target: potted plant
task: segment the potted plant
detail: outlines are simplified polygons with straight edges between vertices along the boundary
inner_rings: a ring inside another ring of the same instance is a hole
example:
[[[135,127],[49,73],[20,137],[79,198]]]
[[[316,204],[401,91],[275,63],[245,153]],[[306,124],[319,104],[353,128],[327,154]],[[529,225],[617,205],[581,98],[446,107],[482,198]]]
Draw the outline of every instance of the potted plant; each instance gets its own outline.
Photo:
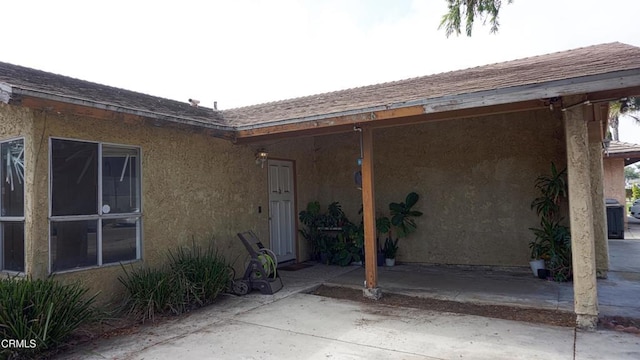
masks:
[[[535,210],[540,219],[540,228],[529,228],[535,234],[535,240],[530,242],[531,256],[532,260],[530,264],[534,276],[538,276],[538,269],[541,263],[549,265],[549,270],[554,279],[558,281],[568,281],[571,277],[571,252],[570,229],[562,224],[563,219],[560,214],[562,200],[567,197],[566,168],[558,171],[554,163],[551,163],[551,175],[541,175],[536,179],[535,186],[540,192],[540,196],[534,199],[531,204],[531,208]]]
[[[383,266],[385,263],[385,259],[384,246],[385,245],[381,246],[380,241],[380,234],[387,234],[388,237],[391,237],[391,221],[388,217],[384,216],[385,217],[380,217],[376,219],[376,229],[377,233],[376,239],[377,247],[376,245],[377,253],[377,266]]]
[[[530,265],[532,272],[535,277],[539,276],[539,270],[545,269],[545,261],[548,257],[549,251],[549,247],[546,241],[543,241],[542,238],[536,235],[536,239],[529,243],[529,247],[531,250],[531,256]]]
[[[386,238],[385,243],[383,248],[383,252],[385,257],[385,265],[388,266],[394,266],[395,264],[395,259],[398,248],[398,241],[397,237],[395,241],[390,238]]]
[[[414,192],[410,192],[406,197],[404,202],[396,203],[390,203],[389,208],[391,216],[390,221],[396,233],[396,237],[395,242],[391,234],[391,229],[389,229],[388,236],[385,242],[385,249],[389,243],[389,253],[394,255],[391,258],[385,254],[386,259],[393,259],[393,263],[395,264],[395,256],[398,249],[398,243],[399,239],[409,236],[412,233],[416,231],[417,227],[415,220],[416,217],[422,216],[422,212],[412,209],[419,200],[419,195]]]
[[[350,223],[342,210],[341,206],[338,202],[334,202],[329,205],[326,212],[323,212],[319,201],[308,202],[306,209],[299,213],[299,220],[305,227],[299,230],[300,234],[311,243],[312,252],[311,257],[325,264],[331,262],[337,252],[344,249],[335,249],[335,237],[343,231],[343,227]],[[343,252],[342,257],[346,258]]]

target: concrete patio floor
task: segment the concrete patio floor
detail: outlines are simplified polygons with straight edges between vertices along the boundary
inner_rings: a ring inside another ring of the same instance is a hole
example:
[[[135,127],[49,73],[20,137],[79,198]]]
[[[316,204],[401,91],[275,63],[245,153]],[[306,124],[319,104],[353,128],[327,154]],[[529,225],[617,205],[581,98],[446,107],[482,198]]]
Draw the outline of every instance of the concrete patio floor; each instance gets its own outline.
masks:
[[[60,355],[58,359],[248,359],[482,359],[640,359],[640,336],[607,330],[583,332],[568,328],[465,315],[355,302],[315,296],[307,293],[322,284],[363,288],[364,274],[362,267],[340,267],[315,264],[308,268],[292,272],[280,271],[285,287],[274,295],[267,296],[254,293],[241,297],[225,294],[218,303],[180,318],[172,318],[159,324],[141,327],[136,333],[83,345],[71,352]],[[383,291],[442,299],[573,311],[572,283],[558,283],[537,279],[528,271],[507,271],[411,265],[401,265],[393,268],[379,268],[379,284]],[[598,280],[598,286],[601,315],[618,315],[640,318],[640,257],[640,240],[624,240],[609,241],[612,264],[608,279]]]

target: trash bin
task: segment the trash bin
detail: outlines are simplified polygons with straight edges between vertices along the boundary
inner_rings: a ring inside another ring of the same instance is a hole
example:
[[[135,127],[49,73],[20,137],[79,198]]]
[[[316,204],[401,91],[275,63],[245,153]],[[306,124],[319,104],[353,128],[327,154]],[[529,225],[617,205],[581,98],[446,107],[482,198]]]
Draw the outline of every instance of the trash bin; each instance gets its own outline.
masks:
[[[606,199],[607,228],[608,238],[613,239],[624,239],[624,206],[620,204],[617,200],[613,199]]]

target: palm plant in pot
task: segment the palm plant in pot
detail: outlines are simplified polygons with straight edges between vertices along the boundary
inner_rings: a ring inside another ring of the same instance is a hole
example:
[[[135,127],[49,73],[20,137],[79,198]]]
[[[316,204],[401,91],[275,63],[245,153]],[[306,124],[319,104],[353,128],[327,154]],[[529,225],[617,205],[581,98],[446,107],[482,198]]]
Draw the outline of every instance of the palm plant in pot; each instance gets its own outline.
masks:
[[[540,219],[540,228],[530,228],[536,238],[529,244],[532,260],[530,264],[535,276],[538,276],[537,266],[541,264],[549,265],[549,270],[554,279],[560,281],[570,280],[571,274],[571,252],[570,229],[562,224],[563,219],[560,214],[562,200],[567,197],[566,168],[558,171],[554,163],[551,163],[551,175],[541,175],[536,179],[535,186],[540,192],[540,196],[534,199],[531,204],[531,208],[535,210]]]

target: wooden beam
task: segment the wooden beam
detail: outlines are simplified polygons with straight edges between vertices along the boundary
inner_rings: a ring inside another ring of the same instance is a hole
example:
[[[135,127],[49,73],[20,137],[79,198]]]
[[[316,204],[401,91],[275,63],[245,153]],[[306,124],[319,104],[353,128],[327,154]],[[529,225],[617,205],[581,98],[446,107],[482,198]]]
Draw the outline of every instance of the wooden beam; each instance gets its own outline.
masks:
[[[366,127],[362,127],[362,145],[363,149],[362,168],[362,190],[363,212],[364,231],[365,271],[366,286],[364,290],[365,296],[376,299],[380,299],[381,293],[378,288],[377,271],[377,252],[376,235],[375,212],[374,170],[373,165],[373,129]]]
[[[593,102],[600,101],[615,101],[625,97],[640,96],[640,86],[636,86],[634,87],[630,87],[612,90],[601,91],[593,92],[587,94],[587,99]]]
[[[601,125],[601,129],[603,136],[603,140],[606,135],[608,130],[609,122],[608,123],[609,102],[604,102],[602,103],[597,103],[593,105],[593,119]]]
[[[244,137],[237,137],[234,139],[234,143],[239,144],[248,144],[265,142],[277,140],[296,138],[318,136],[346,133],[353,133],[355,124],[347,124],[338,126],[326,127],[315,129],[300,130],[293,133],[291,132],[282,132],[264,135]]]
[[[587,123],[588,131],[588,139],[590,144],[594,144],[597,143],[601,146],[604,138],[604,134],[602,130],[601,122],[599,120],[599,116],[596,116],[595,112],[600,112],[595,106],[585,106],[583,115],[584,119]]]
[[[524,102],[495,105],[473,108],[454,110],[443,112],[424,114],[419,116],[415,116],[400,118],[395,118],[384,121],[377,122],[371,125],[372,127],[379,128],[391,127],[409,125],[428,122],[450,120],[486,116],[525,111],[544,109],[548,109],[548,105],[545,105],[543,101],[537,100]]]
[[[241,144],[273,140],[294,137],[323,135],[353,131],[353,125],[366,125],[375,128],[379,128],[410,125],[429,122],[475,117],[534,110],[547,108],[543,101],[538,100],[513,103],[431,113],[425,113],[424,106],[413,106],[403,109],[394,109],[377,111],[355,115],[332,117],[320,120],[271,126],[246,130],[237,130],[235,143]]]

